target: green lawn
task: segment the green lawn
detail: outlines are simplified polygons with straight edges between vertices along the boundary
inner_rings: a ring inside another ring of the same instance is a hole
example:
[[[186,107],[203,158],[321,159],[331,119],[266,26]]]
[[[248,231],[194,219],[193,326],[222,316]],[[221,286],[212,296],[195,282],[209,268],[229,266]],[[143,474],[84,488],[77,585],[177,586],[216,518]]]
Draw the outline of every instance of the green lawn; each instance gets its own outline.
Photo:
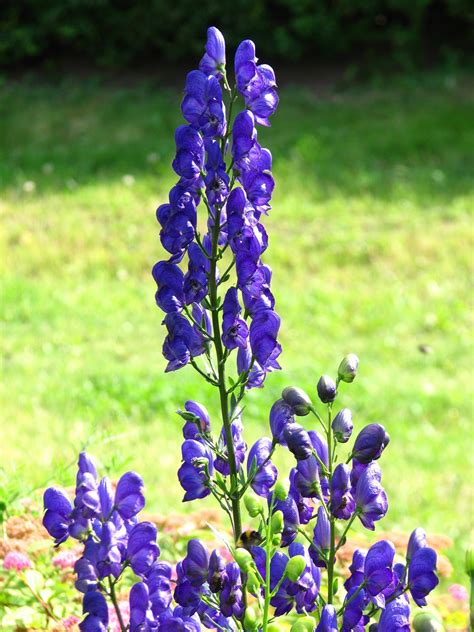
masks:
[[[334,372],[341,357],[352,350],[361,357],[360,373],[353,385],[342,388],[341,404],[352,407],[357,428],[368,422],[383,422],[393,439],[381,462],[391,507],[382,527],[408,530],[422,524],[429,532],[448,534],[456,542],[453,557],[459,579],[471,521],[473,463],[470,389],[473,357],[470,319],[474,153],[473,82],[469,77],[434,75],[419,81],[398,80],[381,86],[320,93],[314,89],[286,86],[281,92],[281,106],[271,129],[262,131],[260,139],[272,149],[277,186],[267,226],[271,241],[266,260],[273,268],[277,307],[282,318],[283,372],[269,376],[264,390],[250,392],[245,413],[249,441],[268,431],[268,411],[284,385],[298,384],[314,395],[319,374]],[[180,458],[180,419],[174,412],[189,398],[199,399],[217,416],[217,396],[189,369],[164,376],[162,315],[155,306],[151,267],[162,255],[154,213],[172,183],[173,127],[180,122],[178,91],[163,90],[156,80],[124,87],[97,81],[66,80],[55,85],[27,83],[3,86],[0,93],[0,209],[2,216],[2,302],[4,360],[1,393],[0,460],[10,480],[22,480],[25,492],[50,481],[71,484],[76,453],[86,446],[114,476],[125,466],[139,470],[145,478],[150,508],[160,511],[181,510],[181,494],[175,474]],[[428,345],[431,353],[420,353],[419,345]]]

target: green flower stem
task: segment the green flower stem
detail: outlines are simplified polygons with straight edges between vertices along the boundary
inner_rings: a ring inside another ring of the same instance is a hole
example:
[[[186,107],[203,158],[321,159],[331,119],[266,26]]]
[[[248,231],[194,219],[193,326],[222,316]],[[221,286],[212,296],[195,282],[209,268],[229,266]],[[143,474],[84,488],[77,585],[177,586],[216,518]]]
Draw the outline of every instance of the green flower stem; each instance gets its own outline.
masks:
[[[110,590],[109,594],[116,613],[118,622],[121,630],[121,632],[127,632],[127,627],[125,624],[119,607],[115,590],[115,584],[109,576],[109,588]]]
[[[272,523],[272,519],[271,521],[274,505],[275,495],[273,492],[269,510],[266,534],[265,550],[266,558],[265,592],[264,601],[263,626],[262,625],[263,632],[267,632],[270,602],[272,596],[270,586],[271,579],[270,575],[271,553],[273,536]]]

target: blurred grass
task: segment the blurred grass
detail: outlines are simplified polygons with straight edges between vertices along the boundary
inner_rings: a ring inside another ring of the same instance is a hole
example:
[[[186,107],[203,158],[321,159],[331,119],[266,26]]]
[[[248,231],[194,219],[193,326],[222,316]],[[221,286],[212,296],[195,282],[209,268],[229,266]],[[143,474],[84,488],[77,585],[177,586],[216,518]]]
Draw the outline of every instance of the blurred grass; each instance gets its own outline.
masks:
[[[451,556],[459,579],[472,520],[472,413],[468,390],[472,384],[471,300],[473,177],[474,170],[473,83],[470,77],[431,75],[422,79],[398,80],[381,87],[319,92],[317,88],[286,86],[271,130],[262,130],[260,137],[273,150],[276,187],[273,209],[267,223],[271,243],[265,259],[273,268],[278,310],[282,317],[283,372],[269,376],[265,390],[249,394],[245,416],[249,442],[267,431],[268,410],[285,384],[299,384],[313,394],[320,373],[334,373],[341,356],[351,351],[361,356],[360,375],[353,385],[341,388],[341,403],[353,409],[357,427],[371,421],[384,422],[393,439],[381,462],[391,507],[382,527],[409,530],[421,524],[430,532],[448,534],[456,544]],[[20,477],[26,488],[52,481],[70,485],[74,470],[65,468],[83,446],[102,459],[105,468],[114,476],[125,465],[139,470],[146,481],[149,506],[158,512],[181,508],[176,473],[180,457],[180,421],[175,412],[187,398],[199,399],[217,416],[216,396],[189,369],[167,376],[163,374],[161,314],[154,306],[151,266],[161,255],[154,210],[172,184],[173,127],[180,123],[178,93],[144,81],[128,87],[94,81],[63,80],[56,85],[27,82],[2,86],[0,102],[0,170],[2,229],[2,310],[4,347],[0,439],[1,462],[10,477]],[[420,353],[419,345],[428,345],[430,353]]]

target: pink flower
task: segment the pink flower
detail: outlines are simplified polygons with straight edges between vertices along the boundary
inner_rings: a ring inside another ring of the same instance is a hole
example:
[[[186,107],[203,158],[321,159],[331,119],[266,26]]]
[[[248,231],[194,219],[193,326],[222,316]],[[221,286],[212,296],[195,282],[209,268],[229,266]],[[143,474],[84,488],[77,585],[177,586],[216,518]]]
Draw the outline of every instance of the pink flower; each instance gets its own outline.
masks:
[[[77,560],[77,556],[75,552],[70,550],[64,550],[55,555],[52,560],[53,565],[60,568],[64,570],[64,569],[73,568],[75,563]]]
[[[65,630],[69,630],[75,626],[80,620],[80,618],[74,615],[71,615],[66,618],[62,619],[61,623],[64,627]]]
[[[448,587],[449,592],[453,598],[459,601],[467,601],[468,599],[468,593],[467,589],[463,586],[459,584],[453,584]]]
[[[4,558],[3,565],[6,570],[12,570],[21,571],[27,568],[31,568],[32,564],[28,556],[22,553],[14,551],[10,551]]]
[[[118,619],[117,614],[113,605],[108,605],[109,617],[109,628],[110,632],[121,632],[120,625]],[[129,621],[130,615],[130,611],[129,602],[126,600],[121,600],[118,604],[122,619],[126,625]]]

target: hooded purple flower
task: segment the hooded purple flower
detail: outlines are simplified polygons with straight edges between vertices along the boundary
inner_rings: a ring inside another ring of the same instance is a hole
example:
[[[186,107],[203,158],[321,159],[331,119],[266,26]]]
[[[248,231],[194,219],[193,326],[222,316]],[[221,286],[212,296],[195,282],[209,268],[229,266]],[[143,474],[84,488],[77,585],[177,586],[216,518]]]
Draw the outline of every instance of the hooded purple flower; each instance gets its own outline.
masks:
[[[369,465],[363,472],[358,480],[355,494],[355,498],[358,515],[363,525],[368,529],[375,530],[374,522],[379,520],[384,517],[387,512],[388,506],[387,496],[381,484],[381,471],[379,466],[374,462]]]
[[[153,630],[158,630],[158,625],[154,619],[150,606],[149,599],[149,590],[147,585],[141,581],[132,586],[129,597],[130,611],[130,632],[150,632]]]
[[[289,495],[292,497],[296,504],[299,516],[299,520],[301,524],[308,524],[313,515],[314,507],[312,500],[302,496],[296,485],[296,481],[298,474],[296,468],[292,468],[289,475],[290,484]]]
[[[199,441],[201,433],[205,434],[210,432],[211,428],[209,413],[204,406],[192,400],[185,401],[185,412],[179,410],[178,412],[186,421],[183,427],[183,435],[185,439],[195,439]]]
[[[230,179],[226,169],[226,165],[221,152],[220,143],[216,141],[207,141],[206,148],[208,153],[208,157],[206,165],[206,170],[207,174],[205,178],[206,195],[211,207],[217,205],[222,206],[229,194],[229,183]]]
[[[115,496],[115,506],[118,512],[123,519],[128,519],[132,518],[142,510],[145,504],[143,492],[143,480],[136,472],[128,472],[119,479],[116,489]]]
[[[356,630],[364,631],[365,627],[369,620],[369,617],[363,614],[364,611],[368,604],[368,600],[364,589],[359,590],[359,587],[353,587],[348,592],[345,599],[342,627],[342,632],[352,632]]]
[[[317,521],[313,533],[313,544],[309,549],[309,553],[316,566],[325,568],[327,565],[326,561],[330,547],[330,522],[326,511],[322,505],[319,506],[317,514]]]
[[[245,610],[243,601],[242,582],[239,566],[236,562],[231,562],[226,565],[224,576],[224,585],[220,593],[219,601],[221,613],[226,617],[235,616],[238,620],[243,617]]]
[[[313,446],[308,432],[300,425],[296,423],[290,423],[285,426],[283,433],[284,439],[290,451],[294,455],[298,462],[308,460],[311,456],[313,452]]]
[[[336,608],[332,605],[329,604],[324,606],[321,614],[321,618],[319,623],[316,628],[316,632],[338,632],[338,626]]]
[[[86,518],[92,518],[96,516],[100,509],[100,501],[98,491],[98,475],[93,460],[84,452],[79,454],[78,465],[78,469],[76,477],[76,492],[74,504],[76,509]]]
[[[385,596],[384,591],[389,588],[394,581],[393,562],[395,554],[395,547],[390,541],[379,541],[370,547],[365,560],[364,570],[364,574],[367,592],[378,607],[385,608]]]
[[[246,346],[249,333],[246,322],[240,317],[241,309],[238,299],[237,290],[234,286],[227,290],[223,304],[222,340],[224,345],[228,349],[233,349],[237,347],[242,348]]]
[[[169,203],[161,205],[156,212],[158,222],[161,224],[160,239],[163,246],[167,251],[173,255],[172,262],[179,262],[182,258],[187,248],[194,238],[195,234],[196,220],[196,202],[188,186],[177,185],[171,189],[169,196]]]
[[[408,544],[406,557],[408,562],[412,559],[414,555],[419,549],[427,546],[427,539],[426,532],[422,528],[418,527],[411,533]]]
[[[140,576],[146,575],[151,569],[160,553],[159,548],[156,542],[157,532],[156,526],[149,522],[140,522],[131,529],[129,536],[127,552],[127,556],[133,571]]]
[[[184,462],[178,470],[178,477],[181,485],[185,491],[183,502],[185,502],[205,497],[210,494],[210,490],[208,486],[208,475],[212,476],[214,470],[212,453],[208,447],[195,440],[189,440],[183,441],[182,450],[182,456]]]
[[[205,48],[205,52],[199,64],[199,69],[207,75],[213,75],[219,79],[222,77],[222,72],[224,71],[226,62],[225,43],[224,37],[220,30],[213,26],[208,28],[207,33],[207,40]]]
[[[291,407],[282,399],[278,399],[272,406],[269,418],[271,431],[274,439],[276,441],[281,445],[287,446],[284,436],[284,430],[287,425],[295,422],[295,418]]]
[[[402,595],[387,604],[386,608],[382,612],[378,626],[378,632],[410,632],[410,623],[409,619],[410,613],[410,607],[408,602]]]
[[[197,357],[203,353],[205,349],[205,340],[203,335],[194,329],[186,318],[182,315],[175,312],[167,313],[163,322],[167,326],[168,333],[163,344],[163,355],[168,360],[168,364],[165,370],[167,372],[176,370],[181,368],[190,362],[191,358]]]
[[[196,539],[191,539],[187,545],[187,554],[182,563],[182,570],[187,579],[195,586],[201,586],[206,581],[208,572],[209,562],[209,556],[207,550],[201,542]]]
[[[222,99],[222,92],[218,79],[212,75],[208,76],[199,70],[194,70],[187,75],[185,89],[185,95],[181,105],[182,114],[191,126],[202,133],[204,137],[224,137],[226,130],[226,121],[225,108]]]
[[[348,592],[354,588],[358,588],[364,580],[364,574],[365,560],[367,555],[367,551],[360,549],[356,549],[353,554],[351,566],[350,564],[349,569],[351,573],[349,578],[344,582],[344,587]]]
[[[271,439],[264,437],[256,442],[249,451],[247,462],[247,474],[250,475],[251,471],[258,471],[253,478],[251,485],[252,489],[260,496],[267,497],[277,478],[278,473],[276,468],[269,458],[273,447]]]
[[[298,461],[297,466],[297,473],[295,476],[295,483],[299,491],[304,497],[315,498],[319,497],[320,491],[326,498],[328,493],[328,483],[327,478],[323,476],[322,468],[315,456],[312,454],[306,460]],[[316,453],[321,461],[328,467],[328,450],[326,441],[319,432],[309,430],[308,435],[310,439],[312,448]]]
[[[69,529],[72,523],[71,516],[73,509],[72,505],[68,497],[62,490],[55,488],[48,488],[44,494],[43,500],[45,512],[43,519],[43,524],[47,531],[55,540],[56,546],[67,540],[69,536]],[[87,521],[84,527],[87,528]]]
[[[223,586],[225,568],[226,564],[225,560],[218,550],[214,550],[210,555],[208,573],[207,579],[211,592],[215,593],[220,592]]]
[[[323,403],[330,403],[334,401],[337,393],[336,383],[334,381],[329,375],[324,375],[320,377],[317,385],[317,389],[318,395],[320,399]]]
[[[277,337],[280,325],[280,319],[277,313],[270,309],[264,309],[254,314],[250,327],[250,341],[253,353],[258,363],[263,367],[271,366],[273,367],[278,366],[275,359],[281,354],[281,346],[277,341]]]
[[[82,556],[74,565],[74,570],[77,576],[75,583],[75,587],[79,592],[84,593],[90,592],[96,590],[98,581],[97,570],[94,562]]]
[[[168,609],[172,601],[171,584],[171,578],[172,570],[170,565],[164,562],[155,562],[151,569],[148,573],[145,581],[149,591],[149,602],[154,617],[157,617]]]
[[[188,264],[188,270],[182,281],[182,292],[184,292],[184,298],[187,305],[191,304],[195,302],[199,303],[208,294],[208,279],[207,274],[210,268],[209,260],[206,257],[199,246],[194,242],[189,245],[188,254],[189,259]]]
[[[253,357],[250,344],[249,342],[245,348],[239,348],[237,354],[237,371],[239,375],[241,375],[248,372],[248,376],[246,382],[246,389],[257,388],[262,387],[266,376],[266,373]]]
[[[83,604],[83,613],[86,615],[79,625],[81,632],[107,632],[108,628],[108,611],[107,604],[103,595],[98,592],[89,592],[84,595]]]
[[[256,65],[257,60],[255,48],[255,44],[250,40],[244,40],[239,44],[235,56],[235,72],[238,91],[244,96],[246,107],[254,113],[256,121],[260,124],[266,126],[270,125],[268,118],[276,111],[278,104],[278,96],[275,90],[276,83],[273,69],[267,65]]]
[[[408,567],[408,585],[411,594],[415,602],[418,606],[425,606],[427,603],[425,597],[438,585],[439,580],[435,573],[437,560],[437,555],[434,549],[425,546],[416,551],[410,561]]]
[[[237,468],[239,470],[245,458],[247,446],[243,438],[243,427],[240,415],[240,413],[234,415],[234,419],[231,424],[231,430],[233,441],[234,451]],[[223,427],[222,429],[218,444],[220,455],[215,459],[214,464],[215,468],[222,474],[226,476],[230,474],[230,468],[228,460],[227,445],[227,438]]]
[[[281,546],[284,547],[289,546],[295,539],[297,535],[298,529],[300,523],[299,518],[299,513],[295,501],[290,495],[285,500],[275,499],[273,507],[273,513],[280,510],[283,514],[284,524],[282,535]],[[268,500],[270,506],[272,495],[269,495]]]
[[[330,509],[332,514],[337,518],[347,520],[351,517],[355,509],[355,501],[351,493],[350,470],[347,464],[340,463],[335,468],[331,484],[331,494]]]
[[[172,165],[176,173],[188,182],[201,178],[201,173],[204,166],[204,142],[199,132],[189,126],[183,125],[177,128],[175,132],[176,155]],[[198,186],[202,183],[198,182]]]
[[[369,424],[360,431],[355,441],[353,449],[352,456],[360,463],[365,464],[369,463],[373,460],[379,459],[383,451],[390,441],[390,437],[383,426],[379,424]]]
[[[178,312],[182,310],[184,303],[184,294],[183,289],[184,275],[178,266],[172,263],[161,261],[153,266],[152,275],[158,287],[155,297],[156,303],[165,313]]]

